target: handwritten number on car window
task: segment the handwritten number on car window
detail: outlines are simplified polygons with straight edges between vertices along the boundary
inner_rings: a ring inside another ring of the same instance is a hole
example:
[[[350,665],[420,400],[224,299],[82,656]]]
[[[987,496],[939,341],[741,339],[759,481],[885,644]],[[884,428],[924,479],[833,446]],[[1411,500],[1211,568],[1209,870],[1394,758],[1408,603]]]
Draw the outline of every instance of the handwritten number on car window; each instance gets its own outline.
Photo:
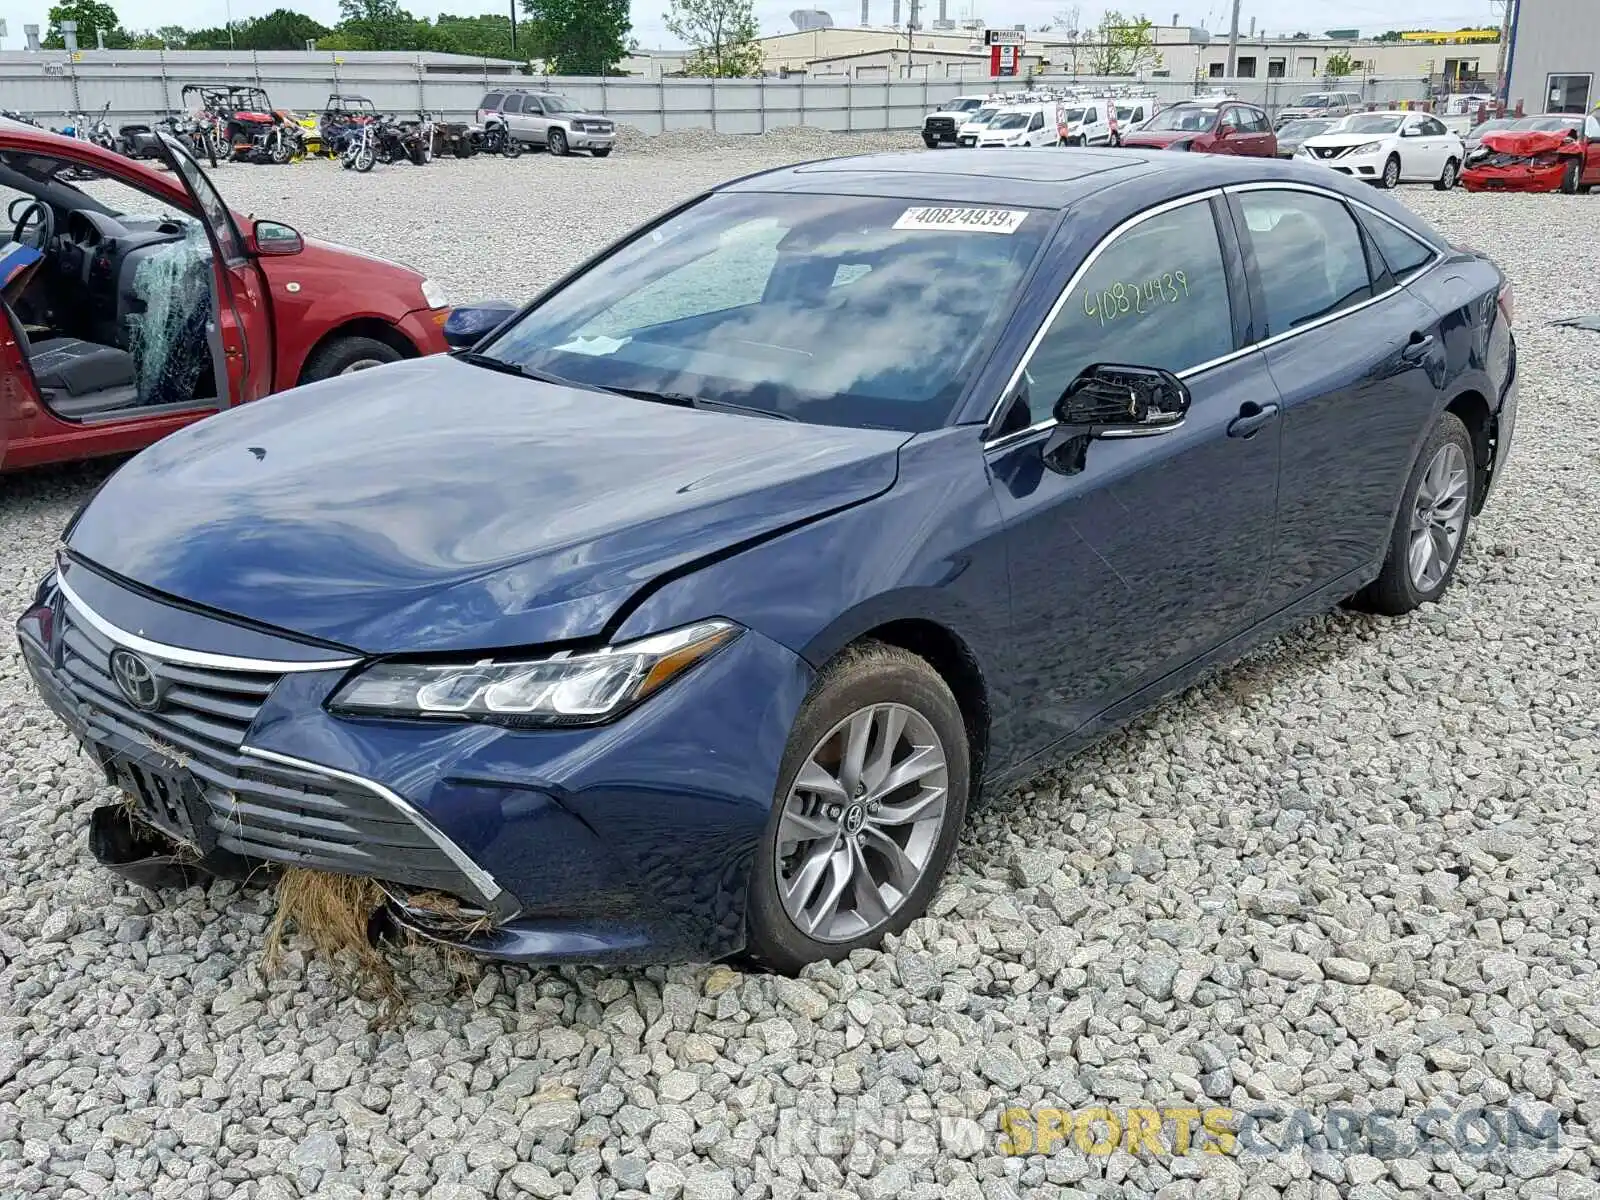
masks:
[[[1158,303],[1174,304],[1190,295],[1186,273],[1181,270],[1166,272],[1142,282],[1120,280],[1102,291],[1086,290],[1084,297],[1084,313],[1087,320],[1097,321],[1101,328],[1125,315],[1144,315],[1154,310]]]

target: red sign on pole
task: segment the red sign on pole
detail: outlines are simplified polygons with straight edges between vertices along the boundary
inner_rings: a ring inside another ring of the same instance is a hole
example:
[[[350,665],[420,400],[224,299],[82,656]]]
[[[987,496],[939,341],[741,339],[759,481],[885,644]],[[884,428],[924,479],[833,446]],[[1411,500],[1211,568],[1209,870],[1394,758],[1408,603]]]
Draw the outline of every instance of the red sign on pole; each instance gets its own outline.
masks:
[[[1018,48],[1014,45],[993,45],[991,49],[991,75],[995,77],[1008,76],[1015,76],[1018,72]]]

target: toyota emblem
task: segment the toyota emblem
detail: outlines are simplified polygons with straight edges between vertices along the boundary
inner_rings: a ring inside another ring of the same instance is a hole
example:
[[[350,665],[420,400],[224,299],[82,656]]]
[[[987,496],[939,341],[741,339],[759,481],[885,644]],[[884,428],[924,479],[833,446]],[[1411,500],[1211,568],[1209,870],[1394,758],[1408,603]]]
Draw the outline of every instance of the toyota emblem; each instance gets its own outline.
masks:
[[[118,648],[112,652],[109,662],[111,675],[118,688],[131,705],[142,711],[153,711],[161,707],[162,689],[159,681],[149,665],[137,655],[126,649]]]

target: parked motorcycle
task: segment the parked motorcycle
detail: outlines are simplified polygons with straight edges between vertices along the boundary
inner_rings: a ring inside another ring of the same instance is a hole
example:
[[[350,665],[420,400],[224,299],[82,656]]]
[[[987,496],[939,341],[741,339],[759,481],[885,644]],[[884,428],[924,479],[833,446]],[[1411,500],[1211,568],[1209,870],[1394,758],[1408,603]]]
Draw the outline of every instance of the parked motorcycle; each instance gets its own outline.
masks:
[[[206,161],[211,168],[217,167],[216,142],[212,123],[207,114],[166,115],[157,122],[159,132],[167,134],[188,150],[196,159]]]
[[[370,171],[376,163],[392,164],[404,160],[418,166],[425,165],[432,158],[432,135],[431,120],[399,123],[385,116],[361,124],[358,131],[347,143],[341,158],[341,166],[363,173]]]
[[[303,131],[297,122],[275,110],[270,115],[270,120],[259,127],[246,153],[242,155],[246,160],[255,163],[285,164],[303,157],[305,152]]]
[[[522,153],[522,143],[510,136],[507,124],[504,119],[498,116],[490,116],[481,127],[475,127],[469,132],[473,153],[500,154],[508,158],[515,158]]]

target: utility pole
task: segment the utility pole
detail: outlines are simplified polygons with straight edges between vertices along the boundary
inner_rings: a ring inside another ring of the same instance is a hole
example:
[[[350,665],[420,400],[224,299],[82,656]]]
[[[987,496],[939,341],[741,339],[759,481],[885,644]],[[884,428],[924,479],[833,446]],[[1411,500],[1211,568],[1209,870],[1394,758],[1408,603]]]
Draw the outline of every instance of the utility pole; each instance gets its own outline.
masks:
[[[1240,13],[1242,0],[1233,0],[1229,39],[1229,44],[1225,74],[1230,80],[1235,77],[1237,68],[1237,57],[1239,34]]]
[[[1508,98],[1508,81],[1506,77],[1509,44],[1514,14],[1514,0],[1499,0],[1499,5],[1503,10],[1497,54],[1496,79],[1495,93],[1501,100]]]
[[[517,27],[516,0],[510,0],[510,25],[511,48],[514,54],[517,49]]]

